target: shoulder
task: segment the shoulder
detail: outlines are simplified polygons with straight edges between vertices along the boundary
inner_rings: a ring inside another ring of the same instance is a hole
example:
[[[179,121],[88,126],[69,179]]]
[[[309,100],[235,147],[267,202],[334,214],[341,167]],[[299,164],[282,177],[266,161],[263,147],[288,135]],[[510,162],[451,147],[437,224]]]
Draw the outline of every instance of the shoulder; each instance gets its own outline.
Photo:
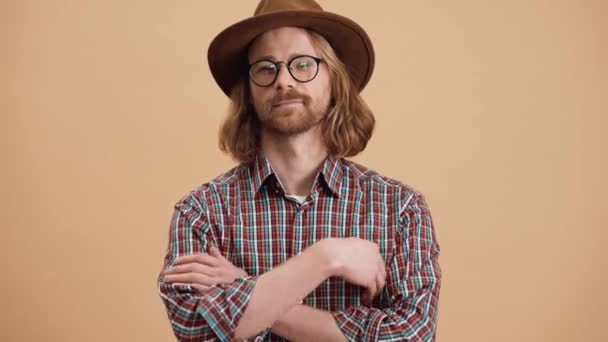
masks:
[[[356,182],[362,192],[366,192],[381,191],[390,194],[395,200],[402,212],[408,205],[424,200],[422,193],[412,186],[401,180],[386,176],[368,167],[346,159],[342,159],[343,170],[348,178]]]
[[[241,164],[215,177],[211,180],[203,183],[199,185],[182,196],[174,205],[175,208],[184,212],[192,211],[201,212],[207,212],[209,207],[213,207],[217,202],[226,197],[226,193],[229,189],[233,189],[237,187],[242,174],[244,172],[245,166]]]

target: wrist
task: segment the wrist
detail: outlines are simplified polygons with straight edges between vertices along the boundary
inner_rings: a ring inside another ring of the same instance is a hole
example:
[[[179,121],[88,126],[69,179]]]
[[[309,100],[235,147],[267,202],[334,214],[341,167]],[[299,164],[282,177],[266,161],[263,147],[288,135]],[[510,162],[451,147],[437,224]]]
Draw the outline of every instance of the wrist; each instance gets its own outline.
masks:
[[[272,332],[287,339],[291,336],[296,336],[297,332],[296,326],[304,320],[302,316],[304,311],[305,305],[296,305],[280,318],[272,324],[271,329]]]
[[[344,265],[337,256],[336,250],[335,246],[333,242],[338,239],[328,238],[318,242],[312,246],[317,259],[319,260],[318,262],[327,278],[334,276],[341,276],[342,272],[344,268]]]

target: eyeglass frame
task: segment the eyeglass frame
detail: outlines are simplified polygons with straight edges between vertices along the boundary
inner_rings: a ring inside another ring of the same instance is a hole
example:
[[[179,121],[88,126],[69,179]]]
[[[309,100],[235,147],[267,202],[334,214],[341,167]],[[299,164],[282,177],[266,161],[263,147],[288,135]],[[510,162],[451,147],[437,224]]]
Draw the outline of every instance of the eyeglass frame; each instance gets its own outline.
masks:
[[[281,70],[280,65],[285,64],[288,72],[292,78],[296,81],[300,83],[307,83],[313,81],[317,76],[319,72],[320,64],[325,61],[320,58],[314,56],[308,55],[297,55],[286,61],[273,61],[269,59],[265,58],[255,61],[249,64],[248,68],[248,72],[249,78],[254,84],[260,87],[269,87],[273,85],[276,81]],[[304,81],[299,80],[292,74],[292,70],[290,64],[296,59],[303,57],[308,57],[313,59],[316,63],[317,68],[314,76],[310,80]],[[251,74],[252,66],[258,63],[264,61],[269,62],[277,67],[277,71],[275,75],[273,80],[267,85],[261,85],[255,82]]]

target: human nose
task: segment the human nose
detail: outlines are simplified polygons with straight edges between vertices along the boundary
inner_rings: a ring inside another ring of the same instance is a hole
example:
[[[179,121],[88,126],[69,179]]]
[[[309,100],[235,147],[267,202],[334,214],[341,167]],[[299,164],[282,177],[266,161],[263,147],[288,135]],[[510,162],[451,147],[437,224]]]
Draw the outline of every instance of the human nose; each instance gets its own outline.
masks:
[[[275,87],[279,89],[283,88],[294,87],[295,81],[293,77],[291,75],[288,69],[288,65],[285,63],[280,63],[279,65],[279,69],[277,72],[277,77],[275,81]]]

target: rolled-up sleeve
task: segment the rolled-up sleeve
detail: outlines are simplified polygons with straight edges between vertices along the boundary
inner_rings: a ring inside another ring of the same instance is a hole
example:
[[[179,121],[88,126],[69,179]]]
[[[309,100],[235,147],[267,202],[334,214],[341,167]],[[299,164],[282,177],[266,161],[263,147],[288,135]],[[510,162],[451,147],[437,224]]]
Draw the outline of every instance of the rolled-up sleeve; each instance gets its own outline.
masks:
[[[175,259],[181,256],[205,253],[210,245],[218,246],[218,232],[210,227],[205,204],[197,197],[190,195],[181,200],[175,206],[170,225],[167,251],[164,260],[164,264],[157,281],[160,296],[165,304],[170,322],[174,333],[179,341],[233,341],[237,324],[245,310],[256,281],[257,277],[243,277],[228,285],[218,285],[209,288],[203,292],[197,292],[188,285],[181,285],[164,282],[162,276],[165,270],[172,266]]]
[[[397,237],[395,253],[387,269],[387,278],[386,289],[388,293],[388,306],[382,309],[364,306],[355,306],[333,313],[338,326],[349,341],[434,341],[435,337],[441,276],[441,271],[438,260],[440,250],[429,209],[423,195],[410,191],[402,203],[399,216],[400,228]]]

